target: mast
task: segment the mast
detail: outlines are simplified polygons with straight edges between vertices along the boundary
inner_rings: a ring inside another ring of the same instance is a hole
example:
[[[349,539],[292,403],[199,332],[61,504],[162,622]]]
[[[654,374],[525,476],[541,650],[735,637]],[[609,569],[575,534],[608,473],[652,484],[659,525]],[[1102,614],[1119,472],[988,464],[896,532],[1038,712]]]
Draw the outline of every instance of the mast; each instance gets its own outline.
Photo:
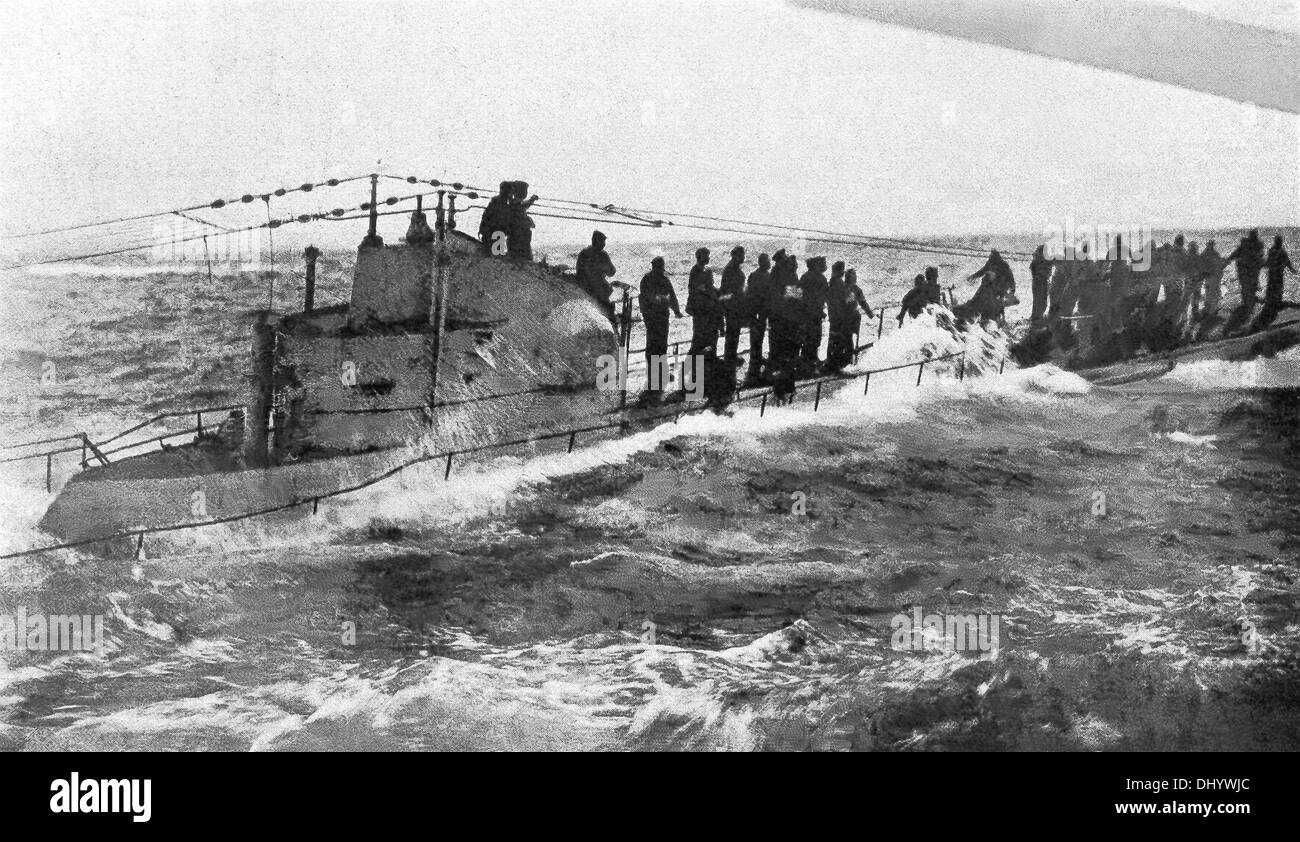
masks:
[[[371,196],[369,204],[369,227],[368,232],[361,244],[362,247],[382,247],[384,242],[377,232],[378,211],[377,204],[377,190],[378,174],[371,173],[370,177],[371,183]]]

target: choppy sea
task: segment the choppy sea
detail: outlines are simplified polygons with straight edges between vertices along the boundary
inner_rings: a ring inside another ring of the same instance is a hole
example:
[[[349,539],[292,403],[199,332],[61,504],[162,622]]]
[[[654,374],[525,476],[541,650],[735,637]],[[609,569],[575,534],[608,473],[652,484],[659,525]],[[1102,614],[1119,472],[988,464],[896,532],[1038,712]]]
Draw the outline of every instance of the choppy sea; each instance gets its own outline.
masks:
[[[1264,361],[1185,363],[1157,380],[1104,389],[1057,367],[1001,366],[1006,337],[995,329],[956,339],[931,314],[897,328],[891,307],[877,344],[859,358],[858,371],[967,348],[971,361],[964,380],[949,365],[875,375],[865,396],[858,379],[828,389],[818,408],[737,406],[566,452],[503,456],[460,468],[446,481],[436,465],[322,504],[320,510],[151,537],[139,562],[69,550],[0,562],[0,613],[103,615],[103,652],[0,651],[0,747],[15,749],[1035,749],[1298,749],[1297,556],[1300,520],[1300,356],[1293,350]],[[8,443],[78,431],[104,437],[167,409],[225,404],[242,398],[250,313],[267,302],[266,275],[243,267],[161,266],[122,261],[35,268],[7,275],[0,338],[0,431]],[[980,261],[827,247],[822,252],[856,265],[871,303],[896,302],[917,272],[934,262],[964,301]],[[51,499],[40,462],[0,464],[0,551],[46,542],[34,525]],[[994,651],[895,646],[899,619],[925,615],[994,617],[999,634]],[[682,283],[694,244],[613,248],[620,279],[635,282],[658,251]],[[347,299],[351,258],[325,256],[318,301]],[[274,301],[284,312],[300,308],[301,276],[281,264]],[[74,453],[53,464],[55,490],[78,467]],[[749,243],[751,258],[783,244]]]

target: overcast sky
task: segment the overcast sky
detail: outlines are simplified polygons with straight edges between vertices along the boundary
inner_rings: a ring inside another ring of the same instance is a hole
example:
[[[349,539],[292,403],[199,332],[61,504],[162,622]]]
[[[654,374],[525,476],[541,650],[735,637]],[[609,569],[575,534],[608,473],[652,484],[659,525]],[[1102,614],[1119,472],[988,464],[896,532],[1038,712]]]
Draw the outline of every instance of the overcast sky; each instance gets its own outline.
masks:
[[[10,232],[175,206],[375,170],[491,185],[505,178],[525,179],[540,194],[879,234],[1038,230],[1064,220],[1194,227],[1300,223],[1300,135],[1297,118],[1169,86],[997,48],[787,5],[779,0],[467,3],[405,3],[9,4],[0,48],[0,229]],[[1295,4],[1243,4],[1190,0],[1185,7],[1273,27],[1292,26]],[[355,184],[350,191],[312,193],[304,208],[353,206],[365,198]],[[329,229],[343,243],[360,238],[354,223]],[[572,233],[540,219],[538,240]],[[405,223],[389,221],[386,233],[394,240]]]

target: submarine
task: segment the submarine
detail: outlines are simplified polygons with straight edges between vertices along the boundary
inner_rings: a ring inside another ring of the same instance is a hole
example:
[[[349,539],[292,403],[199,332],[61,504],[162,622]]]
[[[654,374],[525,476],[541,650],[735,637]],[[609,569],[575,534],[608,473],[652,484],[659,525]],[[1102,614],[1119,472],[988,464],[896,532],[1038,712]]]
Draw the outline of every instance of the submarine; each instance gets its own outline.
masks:
[[[365,485],[433,454],[472,453],[495,444],[637,414],[643,407],[627,407],[623,391],[598,387],[598,364],[620,354],[620,330],[605,308],[556,266],[490,255],[478,240],[456,229],[454,195],[447,211],[440,194],[433,226],[418,205],[403,242],[387,244],[377,232],[378,203],[372,178],[368,231],[357,248],[350,302],[322,308],[313,306],[316,249],[305,250],[307,287],[302,310],[278,317],[266,310],[254,316],[245,404],[186,443],[110,461],[92,444],[93,458],[65,484],[39,522],[40,529],[70,544],[145,532],[222,522],[297,506]]]

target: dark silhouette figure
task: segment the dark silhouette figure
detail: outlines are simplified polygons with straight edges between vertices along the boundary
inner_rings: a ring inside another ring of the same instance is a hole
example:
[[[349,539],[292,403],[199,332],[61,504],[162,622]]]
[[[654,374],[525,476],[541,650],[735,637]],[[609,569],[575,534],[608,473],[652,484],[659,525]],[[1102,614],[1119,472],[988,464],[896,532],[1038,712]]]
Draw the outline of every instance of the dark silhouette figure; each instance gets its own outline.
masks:
[[[751,378],[757,377],[766,358],[763,353],[763,346],[769,316],[768,307],[772,275],[770,258],[765,252],[758,256],[758,268],[748,275],[746,290],[746,307],[749,317],[749,339],[750,345],[749,374]]]
[[[822,257],[816,257],[805,260],[807,270],[800,279],[799,285],[802,292],[802,313],[803,329],[801,339],[801,360],[805,368],[811,372],[820,362],[819,355],[823,332],[823,323],[828,285],[824,273],[826,269],[826,259]]]
[[[938,305],[942,304],[942,291],[939,279],[939,271],[937,267],[933,266],[928,266],[924,271],[926,298],[926,303]]]
[[[686,313],[692,317],[692,341],[689,352],[692,356],[701,355],[711,357],[716,356],[716,345],[720,330],[721,312],[712,270],[708,268],[710,252],[707,248],[699,248],[695,253],[696,263],[690,271]]]
[[[1236,261],[1236,281],[1242,285],[1242,309],[1248,317],[1253,310],[1260,291],[1260,269],[1264,268],[1264,243],[1260,243],[1260,232],[1252,230],[1223,261],[1223,266]]]
[[[648,383],[651,391],[662,391],[666,381],[666,359],[669,331],[669,311],[678,318],[682,317],[675,291],[665,272],[665,262],[663,257],[655,257],[651,263],[651,270],[641,279],[638,297],[638,302],[646,333],[646,353]]]
[[[591,245],[580,252],[577,259],[576,271],[578,285],[594,297],[612,321],[614,317],[614,306],[610,299],[612,288],[606,278],[614,275],[616,271],[611,259],[605,251],[606,236],[598,230],[593,232]]]
[[[850,269],[842,275],[834,268],[828,286],[828,300],[829,333],[827,349],[826,371],[838,372],[853,361],[854,338],[860,327],[862,312],[873,315],[861,289],[857,286],[855,270]],[[842,261],[835,264],[842,271]]]
[[[494,254],[493,248],[494,242],[501,241],[501,248],[507,246],[509,211],[509,203],[514,191],[514,182],[502,181],[499,186],[499,193],[488,201],[480,220],[479,232],[483,253],[490,255]],[[505,251],[494,252],[504,255]],[[496,236],[498,231],[502,237]]]
[[[1005,305],[1016,303],[1014,277],[1011,268],[996,249],[992,249],[984,267],[970,275],[967,280],[982,279],[975,296],[966,306],[976,301],[1005,302],[993,312],[987,312],[987,307],[981,303],[977,312],[981,319],[995,318],[1001,324],[1004,320]]]
[[[745,277],[743,267],[746,252],[742,246],[735,246],[731,252],[731,259],[724,268],[719,291],[719,299],[725,324],[724,331],[724,360],[735,367],[739,365],[738,349],[740,332],[747,317],[745,289]]]
[[[1032,297],[1031,322],[1036,322],[1042,319],[1046,313],[1050,279],[1053,271],[1053,262],[1045,258],[1045,245],[1039,245],[1035,251],[1030,265]]]
[[[532,261],[531,236],[535,224],[527,211],[538,198],[535,194],[527,198],[528,185],[525,181],[513,182],[513,191],[508,204],[507,228],[508,244],[508,254],[512,259]]]
[[[1290,270],[1294,275],[1296,271],[1284,246],[1282,235],[1277,235],[1272,246],[1269,250],[1265,262],[1267,269],[1267,281],[1264,298],[1264,306],[1252,326],[1251,330],[1261,330],[1271,325],[1284,306],[1283,298],[1285,271]]]
[[[926,287],[925,274],[918,274],[914,280],[914,287],[905,295],[900,304],[897,320],[901,328],[905,316],[909,316],[914,319],[920,314],[928,302],[929,293]]]
[[[791,370],[798,356],[802,326],[802,291],[797,278],[797,259],[781,250],[775,254],[768,299],[768,312],[770,332],[770,350],[769,371],[773,373]]]

